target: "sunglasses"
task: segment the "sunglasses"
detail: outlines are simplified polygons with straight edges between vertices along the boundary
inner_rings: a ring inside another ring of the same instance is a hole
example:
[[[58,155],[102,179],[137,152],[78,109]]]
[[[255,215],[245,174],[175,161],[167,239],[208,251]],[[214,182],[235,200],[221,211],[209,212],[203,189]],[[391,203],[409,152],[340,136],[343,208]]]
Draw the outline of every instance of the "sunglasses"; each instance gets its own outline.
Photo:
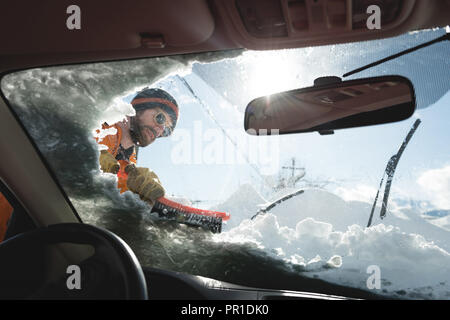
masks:
[[[164,137],[165,137],[169,136],[172,132],[172,130],[168,124],[166,115],[164,113],[160,112],[156,114],[155,113],[154,119],[155,123],[162,126],[163,128],[163,132],[161,136]]]

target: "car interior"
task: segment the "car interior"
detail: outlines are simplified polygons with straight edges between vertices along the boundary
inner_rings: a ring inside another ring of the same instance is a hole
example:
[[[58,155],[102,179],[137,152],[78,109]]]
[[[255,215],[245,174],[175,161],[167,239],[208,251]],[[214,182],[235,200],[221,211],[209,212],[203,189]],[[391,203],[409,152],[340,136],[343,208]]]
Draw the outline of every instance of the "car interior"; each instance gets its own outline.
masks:
[[[33,1],[16,0],[3,2],[0,21],[0,77],[16,71],[42,67],[124,60],[236,49],[265,50],[299,48],[382,39],[413,31],[450,25],[450,1],[424,0],[177,0],[170,1],[140,0],[129,3],[117,0],[103,1],[53,1],[49,0]],[[13,209],[4,240],[0,244],[0,299],[155,299],[270,300],[291,299],[306,300],[383,299],[369,292],[328,283],[324,281],[304,279],[304,291],[289,291],[248,287],[193,275],[141,266],[131,248],[119,237],[110,231],[83,223],[48,163],[42,155],[2,93],[0,104],[0,151],[3,156],[0,166],[0,192]],[[67,290],[67,267],[71,265],[79,265],[83,269],[82,278],[86,290]],[[382,29],[366,29],[367,6],[377,4],[382,11]],[[66,28],[67,8],[75,3],[81,10],[81,29]]]

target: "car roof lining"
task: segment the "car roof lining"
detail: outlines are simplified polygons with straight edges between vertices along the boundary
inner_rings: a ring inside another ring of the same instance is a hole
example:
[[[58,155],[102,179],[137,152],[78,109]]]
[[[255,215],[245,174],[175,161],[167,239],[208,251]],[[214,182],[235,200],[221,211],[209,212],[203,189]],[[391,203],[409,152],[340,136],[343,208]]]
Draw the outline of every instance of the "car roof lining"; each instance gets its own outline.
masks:
[[[409,15],[395,28],[373,32],[355,33],[350,36],[340,37],[334,32],[332,37],[312,37],[300,38],[295,41],[276,41],[272,39],[264,39],[260,41],[246,37],[234,27],[235,22],[226,14],[223,7],[230,4],[230,0],[192,0],[187,8],[181,7],[186,12],[185,17],[173,14],[183,2],[176,0],[163,3],[157,0],[136,0],[133,7],[127,8],[128,14],[117,12],[123,5],[121,0],[110,0],[106,6],[100,1],[79,0],[78,4],[81,8],[82,20],[81,30],[67,30],[63,23],[67,15],[63,9],[71,3],[65,0],[58,2],[58,6],[53,9],[49,1],[31,2],[24,0],[9,1],[14,9],[26,6],[27,10],[20,10],[22,19],[18,20],[12,9],[2,12],[0,33],[4,48],[0,56],[0,73],[13,70],[52,65],[118,60],[223,50],[240,48],[260,50],[303,47],[359,41],[396,36],[405,32],[450,24],[450,0],[440,1],[413,0],[414,6]],[[164,48],[146,47],[142,43],[144,34],[163,38],[166,44]],[[143,22],[134,17],[147,8],[158,8],[158,10],[147,9],[148,19]],[[186,28],[186,25],[193,25],[190,20],[201,26],[201,30]],[[108,32],[108,26],[117,32]],[[119,20],[121,28],[115,27]],[[197,35],[188,37],[189,32]],[[152,11],[157,11],[157,15],[152,15]],[[152,20],[153,16],[162,18]],[[168,22],[161,27],[162,21]],[[62,11],[61,17],[56,14]],[[329,1],[319,0],[318,3]],[[11,32],[12,27],[16,32]]]

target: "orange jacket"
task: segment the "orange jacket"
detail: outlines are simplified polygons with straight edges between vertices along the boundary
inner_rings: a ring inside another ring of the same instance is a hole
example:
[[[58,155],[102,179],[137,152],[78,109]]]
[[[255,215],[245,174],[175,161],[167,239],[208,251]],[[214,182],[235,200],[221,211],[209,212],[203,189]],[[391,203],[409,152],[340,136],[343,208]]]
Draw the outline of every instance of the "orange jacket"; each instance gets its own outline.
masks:
[[[10,218],[13,211],[12,207],[2,193],[0,191],[0,242],[2,242],[5,236],[7,228],[8,221]]]
[[[119,150],[120,143],[122,138],[122,129],[119,125],[115,124],[111,126],[105,123],[101,126],[103,130],[108,129],[113,127],[117,130],[117,134],[106,136],[99,141],[99,139],[95,138],[98,143],[104,145],[108,147],[108,152],[112,154],[115,158]],[[136,150],[134,150],[128,161],[124,160],[118,160],[120,167],[118,174],[117,172],[118,180],[118,187],[121,193],[122,193],[128,190],[127,183],[127,178],[128,176],[124,169],[129,163],[136,164],[137,160],[136,154]],[[101,130],[96,130],[97,134],[99,134]]]

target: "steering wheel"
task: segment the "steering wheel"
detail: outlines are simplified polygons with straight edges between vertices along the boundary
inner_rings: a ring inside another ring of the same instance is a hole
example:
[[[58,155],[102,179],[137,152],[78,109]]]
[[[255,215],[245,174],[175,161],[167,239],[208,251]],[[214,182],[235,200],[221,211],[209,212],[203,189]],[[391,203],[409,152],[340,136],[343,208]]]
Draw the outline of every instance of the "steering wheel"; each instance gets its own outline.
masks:
[[[141,266],[135,255],[128,245],[118,236],[107,230],[83,223],[68,223],[48,226],[15,236],[0,244],[0,283],[4,284],[3,291],[8,288],[8,283],[13,292],[22,283],[29,283],[29,280],[21,280],[28,275],[23,273],[25,266],[38,269],[39,261],[24,261],[28,256],[32,256],[34,252],[42,253],[48,245],[67,243],[93,246],[95,254],[78,265],[81,276],[81,287],[78,292],[73,288],[69,289],[66,281],[70,274],[65,274],[55,283],[40,285],[40,289],[33,288],[32,292],[27,292],[27,296],[21,298],[68,298],[97,299],[106,297],[101,295],[106,295],[107,299],[112,298],[140,300],[148,300],[147,286]],[[19,295],[16,290],[13,296],[8,296],[8,292],[1,292],[0,296],[15,298]],[[37,272],[32,282],[39,278]],[[49,270],[42,270],[42,277]],[[39,253],[36,258],[44,260]]]

